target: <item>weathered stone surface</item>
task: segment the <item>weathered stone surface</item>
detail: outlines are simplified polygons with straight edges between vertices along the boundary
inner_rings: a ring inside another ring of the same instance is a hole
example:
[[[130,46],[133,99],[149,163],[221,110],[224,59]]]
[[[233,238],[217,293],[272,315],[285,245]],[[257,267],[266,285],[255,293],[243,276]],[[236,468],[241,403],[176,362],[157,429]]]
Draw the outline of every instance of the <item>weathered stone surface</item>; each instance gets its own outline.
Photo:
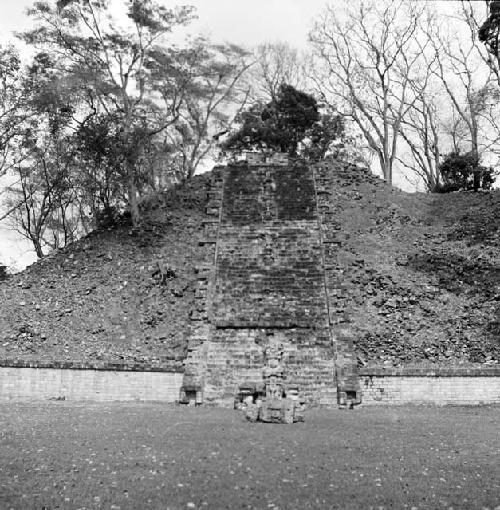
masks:
[[[345,304],[341,300],[341,268],[335,267],[328,272],[324,263],[326,250],[332,259],[341,240],[334,230],[322,231],[322,221],[330,221],[328,204],[317,199],[315,176],[312,169],[303,165],[290,165],[286,167],[269,165],[252,166],[237,165],[219,169],[211,183],[211,214],[220,221],[216,230],[213,223],[207,222],[208,238],[217,240],[214,250],[215,264],[207,280],[200,282],[200,310],[194,319],[203,326],[205,337],[200,339],[200,326],[194,328],[186,368],[186,384],[203,380],[205,401],[232,405],[241,385],[247,382],[262,380],[267,350],[276,343],[282,346],[283,384],[298,387],[308,402],[336,404],[336,383],[341,380],[343,390],[359,395],[355,369],[354,347],[346,326]],[[273,405],[268,402],[260,418],[274,420]],[[218,200],[220,211],[214,211],[213,203]],[[285,419],[293,421],[293,413],[288,412]],[[284,415],[280,404],[278,413],[281,420]],[[322,175],[320,185],[327,178]]]
[[[260,413],[260,409],[258,405],[256,404],[250,403],[252,404],[248,404],[245,411],[245,415],[248,421],[253,422],[254,422],[258,421]]]

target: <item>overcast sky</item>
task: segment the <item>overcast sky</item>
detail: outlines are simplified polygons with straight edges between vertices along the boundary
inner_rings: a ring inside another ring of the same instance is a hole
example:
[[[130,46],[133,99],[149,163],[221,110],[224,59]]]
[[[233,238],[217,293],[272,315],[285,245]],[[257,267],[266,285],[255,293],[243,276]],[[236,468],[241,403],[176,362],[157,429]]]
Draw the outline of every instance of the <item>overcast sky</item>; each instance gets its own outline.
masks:
[[[168,6],[183,5],[194,5],[197,9],[199,20],[190,27],[196,31],[211,34],[214,39],[219,41],[226,40],[239,44],[252,46],[266,40],[284,40],[297,47],[305,47],[307,39],[307,34],[311,26],[312,20],[322,9],[327,0],[195,0],[183,2],[179,2],[168,0],[158,0],[163,4]],[[4,40],[12,31],[21,30],[27,26],[26,8],[32,4],[34,0],[0,0],[0,34]]]

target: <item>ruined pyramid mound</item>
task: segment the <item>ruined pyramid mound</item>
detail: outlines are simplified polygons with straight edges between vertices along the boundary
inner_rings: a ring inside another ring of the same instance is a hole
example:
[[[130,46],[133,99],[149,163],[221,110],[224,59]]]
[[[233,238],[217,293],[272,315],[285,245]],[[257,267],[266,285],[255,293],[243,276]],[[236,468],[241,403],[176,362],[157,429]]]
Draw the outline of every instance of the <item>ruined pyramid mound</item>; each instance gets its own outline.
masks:
[[[331,189],[328,197],[336,229],[342,238],[335,263],[341,272],[343,287],[338,311],[349,313],[359,365],[381,365],[494,363],[500,361],[500,192],[456,193],[444,195],[409,194],[392,189],[379,179],[360,169],[337,161],[329,161],[319,164],[331,177]],[[200,265],[211,263],[209,246],[203,244],[207,211],[209,174],[204,174],[183,188],[171,191],[148,205],[144,211],[148,227],[140,234],[133,233],[125,222],[112,229],[97,232],[0,283],[0,359],[14,361],[87,361],[134,364],[141,367],[160,366],[186,357],[192,320],[196,315],[196,290]]]

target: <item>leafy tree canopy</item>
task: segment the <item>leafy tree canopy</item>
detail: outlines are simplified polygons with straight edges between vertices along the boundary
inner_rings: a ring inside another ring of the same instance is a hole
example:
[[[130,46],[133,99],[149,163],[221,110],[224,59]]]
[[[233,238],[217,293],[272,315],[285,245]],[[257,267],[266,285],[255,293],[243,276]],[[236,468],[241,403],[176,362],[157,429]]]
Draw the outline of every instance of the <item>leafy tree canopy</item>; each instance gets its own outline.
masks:
[[[259,102],[254,103],[249,109],[241,114],[242,127],[236,132],[223,144],[223,148],[234,150],[262,149],[266,148],[288,153],[292,155],[297,154],[299,144],[320,119],[317,102],[313,96],[298,90],[290,85],[282,84],[276,97],[264,105]]]
[[[491,167],[480,166],[477,156],[472,152],[462,154],[458,151],[453,151],[447,155],[440,165],[440,170],[444,183],[435,191],[442,192],[447,192],[463,190],[472,190],[476,191],[480,189],[486,190],[490,189],[495,180],[494,169]]]
[[[499,54],[500,22],[500,1],[496,0],[491,2],[490,7],[490,14],[479,30],[479,37],[480,41],[484,42],[489,52],[496,56],[500,55]]]

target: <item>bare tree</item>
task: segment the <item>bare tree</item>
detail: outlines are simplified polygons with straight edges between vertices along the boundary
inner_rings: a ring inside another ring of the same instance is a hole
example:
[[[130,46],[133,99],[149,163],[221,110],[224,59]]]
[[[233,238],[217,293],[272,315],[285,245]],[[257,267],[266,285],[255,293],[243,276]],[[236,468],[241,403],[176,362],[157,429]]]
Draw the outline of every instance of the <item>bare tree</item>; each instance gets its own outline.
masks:
[[[440,138],[441,130],[439,113],[435,96],[422,92],[404,120],[401,134],[409,148],[412,156],[411,164],[406,158],[398,158],[399,162],[411,172],[415,172],[423,181],[428,191],[434,191],[442,183],[439,169],[440,157]]]
[[[436,20],[427,28],[428,39],[434,50],[435,59],[437,64],[433,71],[442,84],[443,90],[452,108],[453,128],[452,138],[455,147],[459,148],[461,138],[461,145],[465,145],[479,165],[482,154],[496,145],[500,139],[500,131],[497,119],[498,92],[495,72],[488,64],[487,51],[478,40],[474,26],[474,17],[469,7],[462,3],[462,11],[452,22],[447,24],[447,30]],[[471,39],[467,40],[460,36],[461,28],[470,28]],[[480,175],[478,171],[474,175],[474,188],[479,189]]]
[[[416,174],[424,184],[428,191],[435,191],[441,183],[440,166],[440,154],[442,142],[442,111],[440,106],[441,94],[440,82],[435,78],[436,57],[431,47],[425,37],[425,30],[419,30],[419,39],[415,43],[420,49],[420,71],[413,76],[408,85],[411,90],[409,95],[408,112],[402,120],[401,135],[409,150],[410,159],[407,151],[397,158],[398,162],[410,172]],[[424,27],[432,23],[436,14],[427,9],[420,18],[420,22]]]
[[[192,52],[193,57],[191,61],[187,79],[183,78],[183,99],[180,106],[178,119],[167,132],[167,136],[178,164],[178,178],[186,180],[191,178],[202,161],[210,155],[218,142],[219,137],[228,132],[247,102],[250,91],[241,80],[252,64],[248,59],[248,53],[235,45],[210,45],[205,39],[200,39]]]
[[[290,85],[299,90],[305,90],[307,87],[307,81],[305,69],[306,65],[306,59],[297,49],[284,42],[267,42],[257,46],[255,53],[255,65],[252,69],[250,75],[253,85],[252,95],[254,100],[258,99],[264,102],[275,100],[279,92],[281,85],[286,84]]]
[[[313,76],[316,90],[326,102],[337,103],[339,110],[355,121],[372,151],[376,154],[384,177],[388,183],[392,183],[394,163],[398,153],[398,143],[401,135],[402,123],[415,101],[410,84],[420,69],[422,49],[416,44],[419,21],[423,11],[423,6],[408,3],[401,0],[389,0],[381,2],[363,0],[349,5],[345,13],[339,13],[338,6],[328,6],[317,21],[309,37],[314,47],[317,69]]]
[[[71,217],[69,208],[76,200],[76,194],[67,183],[68,173],[67,162],[58,168],[53,155],[46,150],[40,150],[35,157],[30,158],[29,167],[26,162],[16,168],[16,173],[19,178],[15,186],[9,186],[11,200],[22,205],[15,208],[11,216],[14,229],[31,242],[38,258],[42,258],[44,254],[43,247],[47,246],[53,249],[63,247],[76,238],[76,227]]]

